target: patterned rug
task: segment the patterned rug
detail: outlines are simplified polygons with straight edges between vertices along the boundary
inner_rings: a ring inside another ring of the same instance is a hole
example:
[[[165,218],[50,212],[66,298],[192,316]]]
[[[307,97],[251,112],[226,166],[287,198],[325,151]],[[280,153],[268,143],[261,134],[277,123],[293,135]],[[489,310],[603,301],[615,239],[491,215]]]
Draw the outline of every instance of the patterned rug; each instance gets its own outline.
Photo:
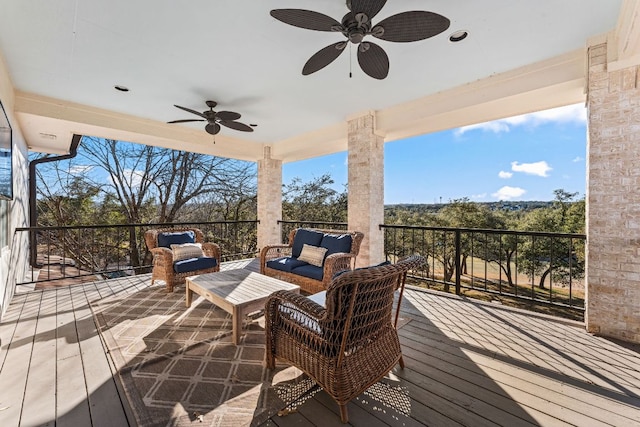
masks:
[[[167,294],[161,285],[126,295],[107,298],[91,305],[101,335],[108,349],[131,407],[140,426],[183,426],[187,425],[230,426],[258,425],[294,402],[307,399],[314,384],[297,369],[281,367],[272,372],[263,367],[264,347],[264,333],[260,318],[244,326],[246,331],[238,347],[231,342],[231,316],[201,298],[196,299],[190,308],[185,307],[183,290]]]

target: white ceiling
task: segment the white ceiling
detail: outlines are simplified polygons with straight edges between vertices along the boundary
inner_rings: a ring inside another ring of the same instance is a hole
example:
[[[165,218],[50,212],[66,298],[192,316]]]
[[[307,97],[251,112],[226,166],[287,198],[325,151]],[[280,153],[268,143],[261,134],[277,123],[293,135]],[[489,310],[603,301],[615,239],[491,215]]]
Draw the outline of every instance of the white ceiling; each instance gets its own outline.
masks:
[[[269,16],[271,8],[297,8],[318,11],[340,20],[347,10],[343,0],[54,0],[1,0],[0,5],[0,53],[4,58],[16,92],[16,112],[26,138],[34,150],[67,151],[71,132],[85,132],[143,142],[185,148],[250,159],[260,158],[263,144],[274,145],[274,153],[287,161],[344,149],[346,119],[370,110],[378,112],[380,129],[390,140],[463,122],[446,118],[443,110],[468,110],[468,120],[492,117],[473,114],[473,93],[508,91],[503,95],[484,97],[478,104],[496,103],[526,90],[527,72],[539,80],[549,79],[542,70],[573,70],[549,85],[568,89],[565,97],[558,88],[549,90],[549,102],[512,101],[513,115],[537,108],[576,101],[581,84],[574,74],[584,73],[584,52],[588,39],[615,29],[623,0],[492,0],[460,1],[430,0],[389,0],[374,22],[399,12],[425,9],[450,18],[451,28],[436,37],[413,43],[376,42],[385,49],[391,62],[389,76],[380,82],[365,75],[348,51],[323,70],[309,76],[301,76],[302,66],[314,52],[343,38],[340,34],[311,31],[289,26]],[[204,112],[206,99],[218,101],[218,109],[241,112],[241,122],[258,124],[253,134],[223,128],[213,147],[203,124],[165,125],[165,121],[195,117],[172,106],[176,104]],[[447,36],[460,28],[469,31],[468,39],[452,44]],[[532,87],[530,100],[540,96],[546,85]],[[113,85],[124,85],[131,90],[127,93],[117,92]],[[509,89],[509,82],[516,78],[519,89]],[[455,95],[468,101],[456,106]],[[350,61],[354,77],[349,79]],[[491,114],[503,114],[504,107]],[[421,113],[408,119],[415,110]],[[54,139],[40,134],[55,134]]]

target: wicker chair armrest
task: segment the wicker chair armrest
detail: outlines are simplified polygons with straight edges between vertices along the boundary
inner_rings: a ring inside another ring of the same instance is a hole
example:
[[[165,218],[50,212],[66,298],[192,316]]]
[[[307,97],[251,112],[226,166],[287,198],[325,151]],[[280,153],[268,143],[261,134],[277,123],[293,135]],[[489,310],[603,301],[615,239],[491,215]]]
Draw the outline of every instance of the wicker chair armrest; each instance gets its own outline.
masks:
[[[277,320],[283,312],[287,312],[291,314],[295,312],[317,321],[323,318],[326,313],[326,309],[322,306],[303,295],[289,291],[284,290],[277,291],[270,295],[265,304],[265,316],[273,322],[277,322]],[[289,317],[298,317],[292,315]]]
[[[327,348],[328,344],[324,336],[321,326],[321,319],[326,318],[326,309],[315,302],[299,294],[289,291],[277,291],[268,298],[265,307],[265,327],[266,361],[267,367],[275,368],[275,357],[287,360],[293,360],[300,355],[300,345],[314,349]]]
[[[334,275],[339,272],[344,270],[348,270],[352,269],[352,263],[356,260],[356,255],[349,253],[335,253],[328,256],[327,257],[324,262],[323,273],[323,281],[329,283]]]
[[[271,245],[263,247],[260,253],[260,265],[261,273],[264,274],[264,268],[267,261],[281,257],[286,257],[292,255],[292,248],[287,245],[282,244],[280,245]]]
[[[202,242],[202,247],[204,255],[208,257],[212,257],[218,260],[218,263],[221,262],[221,250],[219,245],[215,243],[209,242],[204,242],[203,244]]]
[[[173,253],[171,249],[164,247],[157,247],[150,250],[153,255],[154,259],[154,264],[159,263],[163,265],[173,265]]]

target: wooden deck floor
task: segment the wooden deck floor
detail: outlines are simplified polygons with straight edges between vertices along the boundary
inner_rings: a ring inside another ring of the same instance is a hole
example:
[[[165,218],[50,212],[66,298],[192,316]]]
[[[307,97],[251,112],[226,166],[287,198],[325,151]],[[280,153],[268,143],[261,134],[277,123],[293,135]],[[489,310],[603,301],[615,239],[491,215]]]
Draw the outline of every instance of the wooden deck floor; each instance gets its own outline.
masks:
[[[408,322],[400,330],[406,369],[394,369],[390,377],[400,382],[403,393],[409,397],[408,417],[396,410],[393,393],[373,391],[368,397],[349,404],[350,425],[371,427],[388,425],[419,426],[548,426],[565,425],[588,426],[640,426],[640,348],[588,335],[579,324],[501,307],[417,290],[407,290],[400,315]],[[133,418],[113,376],[110,359],[96,330],[89,303],[119,293],[134,293],[151,285],[148,275],[17,294],[0,326],[0,426],[134,426]],[[335,404],[323,393],[318,393],[291,415],[271,418],[265,425],[291,426],[313,425],[322,426],[341,425]],[[226,263],[226,268],[239,266]]]

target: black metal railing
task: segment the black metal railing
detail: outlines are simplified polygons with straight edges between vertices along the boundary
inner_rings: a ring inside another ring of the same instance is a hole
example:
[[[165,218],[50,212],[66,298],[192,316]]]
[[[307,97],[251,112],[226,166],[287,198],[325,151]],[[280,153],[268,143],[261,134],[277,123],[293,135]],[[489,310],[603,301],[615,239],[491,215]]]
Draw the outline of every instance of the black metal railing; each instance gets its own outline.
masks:
[[[287,243],[291,230],[298,228],[316,228],[321,229],[344,230],[348,230],[348,224],[345,222],[337,222],[315,221],[282,220],[279,220],[278,223],[281,227],[282,242]]]
[[[174,227],[196,227],[203,231],[206,240],[217,243],[221,248],[223,261],[254,257],[257,252],[257,220],[248,221],[229,221],[147,224],[98,225],[74,226],[28,227],[16,229],[16,233],[28,233],[32,251],[32,272],[29,278],[17,284],[21,285],[45,282],[66,280],[75,283],[94,280],[98,278],[111,278],[150,272],[152,261],[152,257],[144,241],[144,234],[148,229]]]
[[[420,272],[414,272],[413,277],[424,285],[459,294],[480,292],[509,298],[531,304],[540,304],[584,312],[584,268],[586,235],[580,234],[568,234],[518,231],[394,225],[379,225],[384,233],[385,256],[392,261],[407,254],[418,253],[427,258],[427,265]]]
[[[380,228],[384,234],[384,248],[386,259],[394,261],[403,256],[418,252],[427,259],[427,264],[420,270],[413,271],[411,277],[418,285],[456,293],[496,295],[530,303],[541,304],[580,312],[584,311],[584,252],[586,236],[581,234],[568,234],[418,226],[388,225],[381,224]],[[17,285],[72,279],[73,283],[150,272],[151,256],[144,241],[144,232],[151,228],[192,226],[202,229],[206,241],[212,241],[221,245],[222,261],[254,257],[257,253],[257,220],[159,224],[136,224],[17,228],[16,233],[28,233],[36,247],[36,259],[31,260],[33,268],[31,276]],[[287,242],[289,233],[294,228],[303,227],[346,230],[349,226],[343,222],[303,221],[278,221],[281,228],[283,242]]]

